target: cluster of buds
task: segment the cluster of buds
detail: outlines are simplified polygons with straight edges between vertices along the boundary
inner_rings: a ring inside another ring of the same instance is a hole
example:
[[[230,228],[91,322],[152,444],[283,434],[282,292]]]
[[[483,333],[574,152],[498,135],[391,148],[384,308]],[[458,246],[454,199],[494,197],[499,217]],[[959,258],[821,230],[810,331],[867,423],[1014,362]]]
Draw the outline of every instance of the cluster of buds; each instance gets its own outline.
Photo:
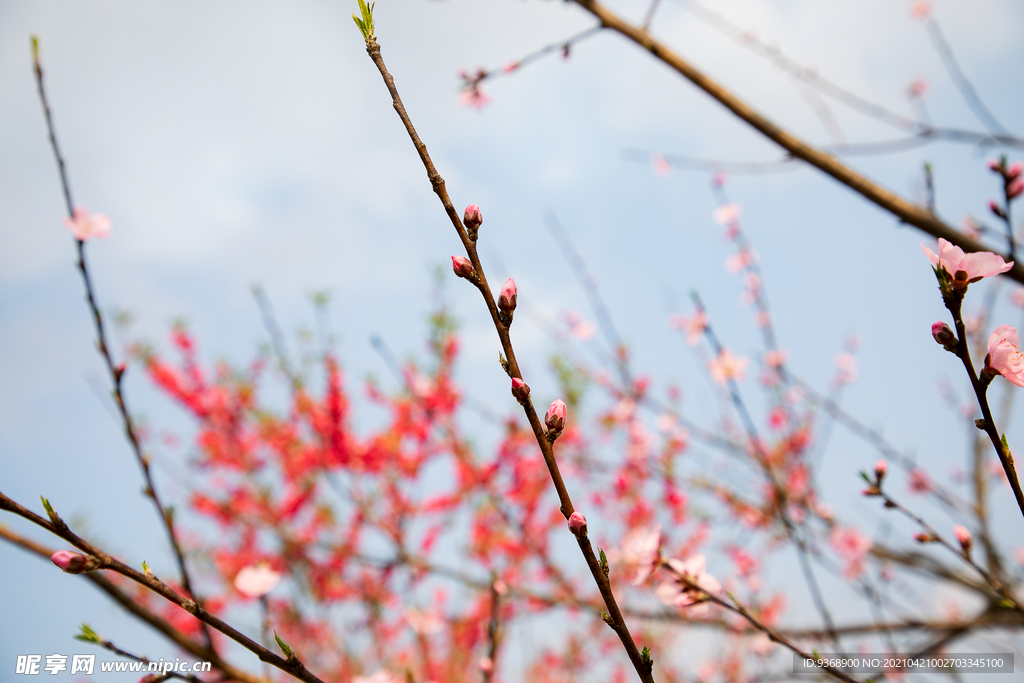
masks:
[[[511,325],[513,314],[517,304],[517,288],[514,280],[510,278],[503,286],[499,293],[497,304],[499,311],[499,318],[502,324],[507,327]]]
[[[87,556],[76,552],[65,550],[54,552],[51,558],[52,562],[66,573],[73,574],[79,574],[95,570],[99,568],[99,562],[95,557]]]
[[[1004,156],[997,160],[995,159],[989,161],[989,169],[1003,177],[1005,197],[1008,202],[1024,194],[1024,163],[1018,161],[1008,166],[1008,159]],[[1007,216],[1006,209],[1000,206],[993,200],[990,204],[990,210],[999,217],[1005,220]]]
[[[945,322],[937,321],[931,325],[931,333],[936,342],[949,352],[956,353],[958,344],[958,340],[956,335],[953,331]]]

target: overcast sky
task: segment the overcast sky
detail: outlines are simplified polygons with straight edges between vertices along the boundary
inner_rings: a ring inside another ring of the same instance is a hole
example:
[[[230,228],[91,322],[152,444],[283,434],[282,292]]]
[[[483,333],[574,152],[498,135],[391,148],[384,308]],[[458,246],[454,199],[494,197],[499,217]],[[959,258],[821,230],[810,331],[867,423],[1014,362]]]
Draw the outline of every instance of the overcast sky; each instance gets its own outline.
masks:
[[[62,224],[63,204],[31,70],[29,35],[38,33],[49,95],[76,202],[113,219],[113,236],[88,245],[103,310],[132,312],[134,336],[163,345],[169,323],[184,318],[200,340],[204,358],[246,362],[265,339],[249,286],[262,282],[289,334],[314,324],[310,293],[330,290],[332,324],[353,392],[368,372],[391,382],[367,338],[378,333],[400,357],[423,353],[433,268],[461,250],[350,17],[355,1],[2,1],[0,5],[0,468],[0,490],[34,509],[41,494],[130,561],[167,559],[155,516],[140,495],[137,469],[113,419],[73,258],[75,244]],[[625,155],[630,148],[745,162],[778,159],[781,153],[683,79],[622,38],[608,32],[486,85],[493,101],[480,111],[458,105],[459,70],[502,65],[595,24],[589,15],[570,3],[513,0],[378,0],[377,37],[408,108],[458,207],[477,202],[484,212],[480,249],[492,284],[515,276],[521,303],[554,321],[568,308],[593,316],[542,220],[554,211],[596,275],[620,330],[656,387],[682,382],[690,417],[709,425],[715,416],[701,407],[707,384],[666,321],[666,290],[685,303],[690,289],[700,290],[723,340],[738,352],[757,358],[760,343],[738,279],[722,267],[730,250],[712,216],[715,204],[708,173],[677,170],[665,178]],[[789,173],[731,177],[726,190],[743,208],[744,225],[759,254],[780,337],[795,372],[824,388],[845,337],[860,334],[859,380],[846,394],[849,409],[943,474],[964,458],[965,435],[936,392],[937,380],[965,384],[927,331],[945,312],[918,243],[927,239],[813,170],[798,167]],[[716,11],[831,80],[901,113],[915,113],[904,92],[915,79],[926,79],[928,112],[939,125],[982,130],[904,1],[717,0]],[[83,620],[158,657],[169,650],[80,583],[16,549],[0,544],[5,586],[0,596],[0,667],[12,666],[16,654],[86,651],[69,638]],[[663,0],[651,30],[777,122],[818,145],[830,143],[828,131],[796,83],[685,10],[685,0]],[[998,121],[1024,135],[1024,5],[1010,0],[935,1],[935,14],[962,67]],[[998,186],[984,166],[991,150],[939,143],[902,153],[851,159],[851,164],[899,194],[922,201],[921,166],[927,160],[935,169],[938,213],[953,225],[969,214],[982,217]],[[466,343],[459,373],[467,392],[501,412],[515,407],[495,358],[498,343],[475,291],[448,276],[446,290]],[[838,432],[825,460],[826,488],[839,508],[864,511],[854,475],[878,456]],[[522,316],[512,336],[534,394],[552,395],[546,364],[555,343],[534,317]],[[187,429],[187,423],[136,374],[127,384],[132,405],[153,427]],[[898,138],[901,133],[829,101],[847,142]],[[642,18],[647,3],[624,0],[611,5],[631,21]],[[184,469],[168,462],[160,473],[171,498],[183,492],[169,476]],[[1003,305],[998,322],[1020,323],[1021,311]],[[999,532],[1020,539],[1020,520],[1011,518]],[[0,521],[29,534],[26,524],[9,517]]]

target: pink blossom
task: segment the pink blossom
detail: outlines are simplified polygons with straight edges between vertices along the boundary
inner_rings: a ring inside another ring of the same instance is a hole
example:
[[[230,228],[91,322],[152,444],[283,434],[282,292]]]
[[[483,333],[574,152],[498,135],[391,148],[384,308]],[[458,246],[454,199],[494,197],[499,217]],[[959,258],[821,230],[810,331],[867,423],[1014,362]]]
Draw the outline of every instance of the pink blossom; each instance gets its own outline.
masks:
[[[271,592],[281,579],[281,574],[275,571],[265,562],[257,566],[248,566],[242,569],[237,575],[234,582],[235,588],[242,594],[252,598],[259,598]]]
[[[773,350],[765,353],[764,358],[764,362],[768,367],[777,368],[781,368],[785,363],[788,358],[788,353],[783,350]]]
[[[1017,177],[1009,183],[1006,192],[1008,197],[1012,199],[1024,194],[1024,178]]]
[[[592,323],[585,321],[579,313],[575,311],[565,311],[563,315],[566,324],[569,328],[572,335],[581,341],[586,341],[592,338],[596,332],[596,328]]]
[[[732,354],[728,349],[722,349],[718,356],[708,362],[709,370],[712,378],[716,383],[724,385],[729,380],[741,381],[745,375],[745,369],[749,363],[749,359]]]
[[[913,3],[911,10],[912,17],[919,20],[925,20],[930,18],[933,8],[932,2],[929,0],[918,0]]]
[[[696,616],[706,613],[708,609],[707,601],[710,595],[721,592],[721,584],[712,576],[705,571],[705,557],[699,554],[685,561],[673,558],[666,561],[675,575],[658,586],[655,591],[656,597],[664,604],[680,608],[691,607],[690,614]]]
[[[564,428],[566,417],[567,408],[565,403],[561,399],[557,399],[551,403],[545,415],[545,423],[549,431],[556,434],[561,432]]]
[[[356,676],[351,679],[351,683],[405,683],[405,679],[397,676],[385,670],[381,669],[368,676]]]
[[[73,574],[79,574],[86,570],[89,558],[80,553],[66,550],[62,550],[56,552],[51,555],[51,561],[66,573]]]
[[[756,254],[752,251],[748,249],[740,249],[737,253],[732,255],[726,259],[725,266],[727,272],[734,274],[751,266],[756,260]]]
[[[928,82],[923,78],[916,78],[907,88],[907,96],[912,99],[922,98],[927,92],[929,88]]]
[[[915,467],[909,474],[909,487],[911,492],[916,493],[926,493],[933,490],[933,485],[925,471]]]
[[[497,305],[500,310],[507,313],[515,310],[517,301],[517,288],[514,280],[510,278],[503,286],[499,294]]]
[[[636,527],[629,532],[624,539],[622,547],[622,558],[626,565],[637,567],[637,573],[632,582],[633,586],[644,583],[657,566],[660,558],[660,548],[662,541],[661,526],[655,526],[652,530],[644,527]]]
[[[672,169],[671,163],[662,155],[657,153],[652,153],[650,156],[650,162],[653,169],[656,174],[661,177],[667,177],[671,175]]]
[[[696,345],[707,327],[708,320],[707,315],[701,311],[690,317],[686,317],[678,314],[674,314],[668,319],[671,327],[686,332],[688,344],[692,346]]]
[[[74,208],[73,217],[64,219],[65,225],[72,233],[76,239],[83,242],[92,238],[104,238],[110,235],[111,220],[104,214],[89,214],[87,210],[80,206]]]
[[[466,277],[474,273],[474,267],[468,258],[461,256],[452,255],[452,265],[454,273],[459,277]]]
[[[459,95],[459,104],[463,106],[471,106],[480,110],[490,102],[491,98],[487,93],[483,84],[478,82],[464,88]]]
[[[1002,325],[995,329],[990,336],[987,347],[989,352],[986,361],[986,367],[996,371],[1012,383],[1024,388],[1024,357],[1018,347],[1018,337],[1016,329],[1010,325]]]
[[[854,527],[841,527],[837,525],[833,529],[830,539],[830,543],[837,553],[847,561],[847,566],[844,572],[847,578],[854,579],[860,576],[863,572],[863,563],[873,544],[871,539]]]
[[[435,612],[427,612],[414,609],[409,609],[404,616],[406,621],[414,632],[421,635],[428,636],[438,633],[443,628],[443,621],[439,615]]]
[[[851,383],[856,380],[856,359],[851,353],[841,352],[835,355],[835,364],[837,371],[833,381],[835,385],[840,386]]]
[[[587,527],[586,517],[577,511],[571,514],[568,520],[568,525],[570,529],[574,534],[578,535],[585,532]]]
[[[741,212],[739,205],[734,203],[729,203],[721,206],[716,209],[713,214],[713,221],[722,225],[728,225],[737,221]]]
[[[990,252],[976,252],[967,254],[959,247],[954,245],[940,237],[938,241],[939,251],[938,255],[921,243],[921,247],[932,266],[945,270],[954,281],[963,283],[963,286],[997,274],[1004,273],[1010,270],[1014,264],[1013,262],[1006,263],[1001,256]]]
[[[970,551],[972,543],[972,536],[969,530],[958,524],[953,530],[955,537],[956,537],[965,553]]]

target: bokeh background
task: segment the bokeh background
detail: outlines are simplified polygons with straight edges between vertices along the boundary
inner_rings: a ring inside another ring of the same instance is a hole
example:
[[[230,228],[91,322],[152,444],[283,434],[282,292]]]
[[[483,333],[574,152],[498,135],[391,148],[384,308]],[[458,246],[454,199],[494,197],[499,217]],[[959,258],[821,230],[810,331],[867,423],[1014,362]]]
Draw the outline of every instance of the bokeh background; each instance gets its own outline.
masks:
[[[498,343],[475,291],[450,275],[448,256],[461,251],[350,18],[354,1],[2,1],[0,9],[0,491],[37,509],[39,494],[125,559],[168,567],[169,555],[111,406],[74,260],[74,242],[62,224],[63,204],[31,69],[29,35],[39,34],[48,90],[76,202],[113,218],[113,236],[88,245],[98,293],[105,313],[129,312],[134,323],[120,337],[163,345],[170,324],[184,320],[201,342],[203,358],[247,362],[267,340],[250,287],[260,282],[290,338],[315,324],[312,294],[330,292],[330,324],[354,396],[368,374],[397,386],[368,340],[378,334],[400,358],[422,353],[438,265],[444,273],[443,295],[460,323],[464,343],[459,375],[467,393],[501,413],[516,407],[495,358]],[[492,284],[515,276],[522,307],[512,338],[535,395],[555,391],[547,360],[559,342],[549,333],[568,309],[594,319],[543,218],[555,212],[596,278],[639,371],[660,387],[680,383],[688,417],[712,426],[717,418],[703,370],[666,322],[671,302],[699,289],[721,338],[738,353],[758,357],[759,340],[740,280],[722,267],[731,249],[712,217],[711,173],[676,170],[664,177],[643,161],[648,151],[736,161],[778,160],[782,153],[650,56],[613,34],[604,33],[485,85],[492,99],[482,110],[459,105],[459,69],[495,68],[594,25],[589,15],[571,4],[549,1],[379,0],[376,10],[378,39],[409,110],[458,207],[477,202],[484,212],[480,250]],[[844,394],[844,406],[942,476],[967,462],[967,432],[935,388],[946,378],[966,397],[955,363],[931,341],[927,328],[945,313],[918,243],[931,241],[812,169],[796,166],[784,173],[730,175],[726,191],[742,206],[744,227],[759,255],[781,342],[797,375],[825,389],[846,337],[860,335],[857,382]],[[925,78],[927,110],[937,124],[982,131],[906,1],[719,0],[716,11],[835,82],[898,111],[914,114],[906,88]],[[83,620],[122,646],[158,657],[174,652],[87,586],[17,549],[0,544],[0,679],[12,675],[15,655],[88,652],[71,638]],[[779,123],[820,145],[833,142],[801,85],[687,11],[685,0],[663,0],[651,30]],[[934,13],[961,66],[995,116],[1012,131],[1024,133],[1024,5],[1007,0],[936,1]],[[981,217],[1000,189],[984,162],[1000,149],[939,142],[900,153],[849,159],[855,167],[902,195],[924,202],[923,162],[934,168],[938,213],[955,225],[966,215]],[[860,498],[857,474],[878,456],[837,427],[824,459],[821,480],[835,507],[875,529],[882,511]],[[126,384],[132,407],[155,432],[188,435],[189,424],[134,371]],[[829,102],[848,143],[900,137],[899,132]],[[156,450],[157,473],[168,498],[181,501],[190,475],[186,463]],[[996,497],[998,534],[1012,550],[1022,535],[1009,492]],[[644,15],[646,2],[618,0],[611,7],[635,22]],[[789,623],[814,622],[796,585]],[[1020,309],[1001,303],[995,322],[1020,324]],[[356,424],[368,430],[375,414],[357,403]],[[495,437],[484,423],[472,426],[484,449]],[[576,350],[600,358],[602,342],[596,338]],[[18,519],[0,521],[38,537]],[[753,371],[745,390],[757,394]]]

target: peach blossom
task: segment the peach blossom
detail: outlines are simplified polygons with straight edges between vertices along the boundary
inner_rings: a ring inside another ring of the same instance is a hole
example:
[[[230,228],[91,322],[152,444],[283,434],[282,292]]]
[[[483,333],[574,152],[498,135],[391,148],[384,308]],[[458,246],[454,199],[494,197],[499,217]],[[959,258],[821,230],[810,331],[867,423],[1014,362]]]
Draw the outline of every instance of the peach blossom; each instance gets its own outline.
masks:
[[[265,562],[257,566],[248,566],[242,569],[235,578],[234,584],[239,593],[252,598],[259,598],[271,592],[281,579],[281,574],[275,571]]]
[[[94,238],[104,238],[110,235],[111,221],[105,214],[89,214],[87,210],[80,206],[74,208],[73,217],[64,219],[65,224],[78,241],[85,241]]]
[[[987,347],[988,351],[986,366],[996,371],[1012,383],[1018,386],[1024,387],[1024,357],[1018,347],[1018,335],[1016,329],[1010,325],[1002,325],[994,330],[990,336]]]
[[[976,252],[967,254],[959,247],[940,237],[938,241],[939,250],[938,254],[921,244],[921,248],[934,267],[945,270],[955,281],[967,284],[1008,271],[1012,268],[1014,262],[1006,263],[1000,255],[989,252]],[[958,273],[964,274],[957,278]]]

